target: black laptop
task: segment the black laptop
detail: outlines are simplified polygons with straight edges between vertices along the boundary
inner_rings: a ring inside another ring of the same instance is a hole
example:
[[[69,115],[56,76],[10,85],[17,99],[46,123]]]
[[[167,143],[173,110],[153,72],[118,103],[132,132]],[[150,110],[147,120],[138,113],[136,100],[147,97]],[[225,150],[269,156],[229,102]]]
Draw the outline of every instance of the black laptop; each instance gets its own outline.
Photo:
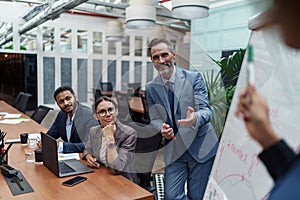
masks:
[[[60,161],[58,159],[58,154],[57,149],[58,149],[56,140],[50,136],[42,132],[41,132],[43,160],[44,167],[45,166],[56,175],[59,177],[64,177],[73,175],[86,173],[93,172],[93,169],[82,163],[78,160],[76,159],[72,159]]]

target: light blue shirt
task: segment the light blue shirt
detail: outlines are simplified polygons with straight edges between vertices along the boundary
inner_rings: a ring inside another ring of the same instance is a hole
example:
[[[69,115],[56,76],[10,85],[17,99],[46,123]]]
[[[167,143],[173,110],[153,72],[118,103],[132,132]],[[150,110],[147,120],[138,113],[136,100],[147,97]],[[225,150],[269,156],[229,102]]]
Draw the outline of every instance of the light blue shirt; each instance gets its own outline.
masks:
[[[72,125],[73,127],[73,122],[75,114],[71,117],[73,118],[69,118],[69,116],[67,117],[66,122],[66,133],[68,141],[69,143],[70,141],[71,135]],[[63,142],[59,142],[58,148],[58,152],[62,152],[63,150]]]

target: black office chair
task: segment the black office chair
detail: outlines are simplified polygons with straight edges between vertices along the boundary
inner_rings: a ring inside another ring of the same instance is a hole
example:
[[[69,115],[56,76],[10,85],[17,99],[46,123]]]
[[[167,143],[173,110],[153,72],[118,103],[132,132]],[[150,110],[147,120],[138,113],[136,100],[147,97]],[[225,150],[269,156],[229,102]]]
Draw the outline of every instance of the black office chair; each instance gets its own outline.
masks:
[[[12,105],[15,109],[17,105],[20,100],[21,95],[25,92],[19,92]]]
[[[125,123],[129,122],[132,118],[132,113],[130,109],[128,98],[128,95],[126,93],[122,93],[118,91],[116,91],[115,94],[117,100],[118,108],[118,118],[121,122]]]
[[[29,99],[32,95],[28,93],[20,92],[17,96],[13,104],[13,108],[14,107],[20,111],[21,112],[25,113],[27,109],[27,104],[28,106]]]
[[[101,90],[100,89],[96,89],[95,91],[94,89],[94,93],[95,101],[100,97],[102,96]]]
[[[31,118],[37,122],[37,123],[41,123],[42,121],[50,110],[52,110],[54,109],[43,105],[39,105],[31,116]]]
[[[110,82],[101,82],[101,85],[102,91],[110,91],[108,92],[113,91],[112,83]]]
[[[153,166],[161,143],[162,137],[159,131],[158,133],[154,128],[149,125],[147,125],[135,122],[130,122],[128,125],[135,129],[138,137],[136,145],[134,162],[139,180],[139,185],[149,191],[152,192],[156,189],[155,188],[151,186],[151,179],[152,181],[151,175]]]
[[[144,110],[144,113],[141,119],[141,122],[145,124],[149,124],[150,123],[149,108],[149,107],[146,96],[141,96],[142,101]]]
[[[113,90],[112,83],[110,82],[101,82],[100,87],[98,87],[95,89],[93,89],[93,90],[95,101],[100,97],[102,96],[106,96],[111,97],[112,95]],[[110,94],[106,93],[108,92],[112,92]]]
[[[128,90],[131,91],[132,91],[132,96],[140,96],[141,84],[142,83],[137,82],[139,83],[128,83]]]

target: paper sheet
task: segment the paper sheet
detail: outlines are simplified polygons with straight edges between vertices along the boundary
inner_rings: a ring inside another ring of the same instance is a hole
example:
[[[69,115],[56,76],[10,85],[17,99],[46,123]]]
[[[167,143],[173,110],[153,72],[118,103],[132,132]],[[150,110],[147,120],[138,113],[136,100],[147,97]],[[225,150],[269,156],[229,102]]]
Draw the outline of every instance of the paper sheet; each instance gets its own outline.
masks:
[[[65,154],[63,153],[58,153],[58,160],[64,160],[75,159],[80,160],[79,153],[69,153]]]
[[[5,114],[4,119],[11,119],[20,118],[21,116],[21,114],[14,114],[6,113],[6,116]]]
[[[0,123],[3,124],[18,124],[24,121],[29,121],[29,119],[21,118],[17,119],[8,119],[0,120]]]

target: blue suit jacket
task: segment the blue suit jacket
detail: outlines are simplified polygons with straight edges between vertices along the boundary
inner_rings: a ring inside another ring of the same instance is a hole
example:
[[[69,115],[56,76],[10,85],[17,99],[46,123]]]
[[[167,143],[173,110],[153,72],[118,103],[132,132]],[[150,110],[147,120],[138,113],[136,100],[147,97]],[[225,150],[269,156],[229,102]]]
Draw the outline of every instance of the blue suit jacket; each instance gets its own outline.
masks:
[[[88,136],[91,127],[99,125],[99,124],[93,116],[93,113],[91,109],[83,105],[78,102],[78,109],[75,115],[74,120],[74,121],[71,132],[70,142],[68,142],[66,132],[66,125],[67,113],[60,111],[51,127],[48,131],[47,133],[51,136],[56,139],[60,137],[65,141],[63,144],[63,153],[79,152],[83,152],[86,142],[87,144]]]
[[[275,180],[275,184],[270,193],[269,200],[282,200],[280,199],[296,200],[300,199],[300,192],[299,188],[300,180],[300,155],[297,156],[292,149],[288,146],[284,140],[280,140],[279,142],[271,146],[263,151],[259,156],[262,161],[265,165],[273,179]]]
[[[210,122],[212,112],[209,104],[206,86],[200,73],[196,72],[193,72],[176,68],[174,91],[174,109],[175,121],[186,118],[188,105],[195,109],[197,120],[196,128],[188,127],[178,127],[178,132],[176,136],[176,140],[173,140],[166,145],[166,152],[168,156],[165,156],[165,160],[166,164],[170,164],[187,150],[197,162],[202,163],[215,156],[218,144],[218,140],[214,130]],[[160,131],[163,123],[172,124],[172,119],[170,107],[168,101],[168,96],[163,81],[160,76],[158,76],[146,85],[146,91],[149,108],[149,113],[151,120],[151,125],[158,131]]]
[[[269,197],[269,200],[280,200],[284,199],[293,200],[299,200],[300,198],[300,192],[299,188],[300,180],[300,160],[299,155],[295,161],[294,161],[292,166],[289,169],[286,174],[283,175],[276,181],[274,186]]]

